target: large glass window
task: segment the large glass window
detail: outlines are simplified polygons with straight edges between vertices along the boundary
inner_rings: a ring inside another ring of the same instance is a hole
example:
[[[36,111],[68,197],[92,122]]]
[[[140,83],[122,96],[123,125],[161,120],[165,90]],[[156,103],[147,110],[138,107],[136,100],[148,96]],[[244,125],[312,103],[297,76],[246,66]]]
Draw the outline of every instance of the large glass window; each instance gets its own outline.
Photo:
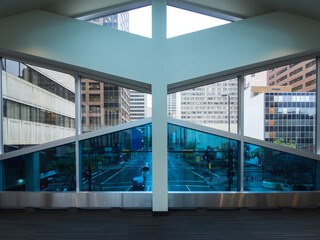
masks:
[[[75,191],[75,144],[73,143],[68,144],[17,157],[5,160],[5,190],[8,191]]]
[[[5,152],[60,139],[74,135],[75,131],[74,124],[75,120],[74,85],[74,78],[69,75],[27,64],[14,61],[4,58],[5,66],[3,70],[3,109],[4,121],[3,125],[4,131],[4,148]]]
[[[194,123],[225,131],[228,131],[233,133],[237,133],[238,113],[238,85],[238,79],[230,79],[232,80],[223,81],[218,83],[202,86],[192,89],[168,95],[167,104],[168,102],[168,117],[175,118]]]
[[[132,90],[105,83],[83,78],[81,80],[83,88],[82,91],[82,115],[83,119],[82,132],[88,132],[100,129],[104,127],[112,126],[137,120],[147,118],[145,117],[151,116],[151,99],[150,95]],[[92,86],[100,86],[98,87],[94,87]],[[92,93],[94,88],[94,94]]]
[[[285,67],[281,67],[245,76],[245,88],[244,127],[244,134],[251,137],[293,148],[297,148],[309,151],[315,151],[315,132],[316,110],[316,74],[306,76],[306,72],[315,71],[316,64],[312,64],[316,59],[309,60],[292,64]],[[275,71],[278,75],[274,76]]]
[[[198,131],[170,124],[168,124],[168,191],[237,191],[238,171],[238,142],[230,139],[205,133]]]
[[[311,160],[306,158],[287,153],[282,152],[259,146],[246,143],[244,146],[245,152],[244,177],[244,191],[292,191],[315,190],[315,160]]]
[[[152,191],[152,163],[151,140],[151,124],[142,126],[113,133],[81,141],[80,143],[81,153],[82,184],[81,191]]]

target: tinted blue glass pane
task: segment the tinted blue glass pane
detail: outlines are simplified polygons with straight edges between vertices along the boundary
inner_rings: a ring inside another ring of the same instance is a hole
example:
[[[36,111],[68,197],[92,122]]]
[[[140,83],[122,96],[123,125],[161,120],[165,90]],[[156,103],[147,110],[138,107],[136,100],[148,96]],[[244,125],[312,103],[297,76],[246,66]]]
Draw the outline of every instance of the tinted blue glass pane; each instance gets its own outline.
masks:
[[[315,189],[315,160],[314,160],[282,152],[263,147],[245,143],[244,147],[245,151],[244,178],[244,187],[245,191],[290,191],[313,190]]]
[[[5,191],[25,191],[25,162],[23,158],[21,157],[17,157],[15,158],[9,159],[4,161],[5,171]]]
[[[151,124],[139,127],[130,129],[101,136],[81,141],[80,144],[81,150],[82,182],[81,190],[86,191],[152,191],[152,163],[151,140]]]
[[[75,191],[75,144],[73,143],[68,144],[17,157],[11,159],[5,160],[5,190],[8,191]]]
[[[168,123],[168,191],[237,191],[238,153],[238,142],[233,140],[174,125]]]

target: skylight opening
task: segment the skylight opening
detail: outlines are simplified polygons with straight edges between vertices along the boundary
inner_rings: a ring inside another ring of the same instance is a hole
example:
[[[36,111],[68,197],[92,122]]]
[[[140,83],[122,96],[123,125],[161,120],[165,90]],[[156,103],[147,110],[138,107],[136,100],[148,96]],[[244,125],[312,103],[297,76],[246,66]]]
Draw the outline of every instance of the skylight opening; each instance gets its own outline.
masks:
[[[230,23],[232,21],[225,20],[194,12],[170,6],[167,6],[167,38],[170,38],[202,30]]]
[[[106,27],[110,27],[115,29],[150,38],[152,37],[152,9],[151,5],[143,7],[110,15],[100,17],[92,19],[85,21]]]

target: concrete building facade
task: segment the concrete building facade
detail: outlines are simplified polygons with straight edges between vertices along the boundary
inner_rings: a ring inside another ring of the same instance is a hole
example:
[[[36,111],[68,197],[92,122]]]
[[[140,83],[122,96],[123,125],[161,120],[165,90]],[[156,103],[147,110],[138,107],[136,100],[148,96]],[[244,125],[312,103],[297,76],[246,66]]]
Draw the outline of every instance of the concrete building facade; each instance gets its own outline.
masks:
[[[84,132],[88,132],[99,129],[103,127],[116,125],[128,122],[130,121],[130,94],[129,90],[124,88],[87,79],[81,79],[82,89],[82,124]]]
[[[145,93],[141,93],[133,90],[130,90],[130,120],[133,121],[134,121],[148,117],[147,116],[147,96]]]
[[[233,79],[214,84],[199,87],[191,90],[183,91],[180,93],[181,111],[181,120],[187,121],[207,126],[224,131],[228,131],[229,125],[229,116],[230,118],[230,132],[237,132],[237,104],[238,100],[237,95],[237,79]]]
[[[4,133],[3,138],[5,151],[10,151],[26,147],[53,141],[75,135],[75,114],[74,91],[74,78],[67,74],[65,74],[7,59],[3,59],[4,67],[2,74],[3,108],[3,125]],[[16,91],[19,89],[23,91]]]
[[[271,69],[267,71],[268,86],[292,86],[292,92],[316,92],[316,62],[315,58],[310,60],[304,61],[276,68]]]

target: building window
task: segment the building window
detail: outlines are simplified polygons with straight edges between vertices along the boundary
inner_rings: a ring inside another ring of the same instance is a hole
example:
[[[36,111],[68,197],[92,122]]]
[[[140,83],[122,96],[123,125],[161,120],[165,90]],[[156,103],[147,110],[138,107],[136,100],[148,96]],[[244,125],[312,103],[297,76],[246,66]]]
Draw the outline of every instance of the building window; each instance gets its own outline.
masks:
[[[304,76],[309,77],[315,74],[316,72],[316,70],[312,70],[314,71],[311,71],[305,74],[307,75]]]
[[[30,121],[31,119],[31,113],[30,106],[27,106],[23,104],[21,106],[21,120]]]
[[[291,76],[289,77],[293,76],[293,75],[298,73],[302,71],[302,67],[299,68],[291,72],[290,73],[289,75]]]
[[[89,123],[95,125],[100,125],[101,124],[101,120],[100,117],[89,117]]]
[[[92,113],[100,113],[100,106],[94,105],[90,105],[89,108],[89,112]]]
[[[291,85],[297,82],[302,80],[302,76],[298,77],[290,81],[289,84]]]
[[[307,64],[306,63],[306,68],[308,68],[316,64],[316,60],[314,60],[312,61]]]
[[[281,74],[287,70],[287,67],[282,68],[280,71],[279,70],[276,74],[277,76]]]
[[[10,118],[17,119],[21,119],[20,114],[20,105],[21,104],[10,101],[7,101],[7,117]]]
[[[100,102],[100,94],[90,94],[89,97],[89,101],[92,102]]]
[[[294,92],[299,90],[303,88],[302,87],[304,86],[300,85],[299,86],[292,88],[293,93]]]
[[[278,83],[286,79],[287,79],[287,75],[284,76],[277,80],[275,81]]]
[[[100,90],[100,83],[89,83],[89,90]]]
[[[315,78],[314,80],[313,80],[306,82],[305,86],[307,87],[315,84],[316,82]]]
[[[82,107],[82,113],[86,113],[86,105],[82,105],[81,109]]]

